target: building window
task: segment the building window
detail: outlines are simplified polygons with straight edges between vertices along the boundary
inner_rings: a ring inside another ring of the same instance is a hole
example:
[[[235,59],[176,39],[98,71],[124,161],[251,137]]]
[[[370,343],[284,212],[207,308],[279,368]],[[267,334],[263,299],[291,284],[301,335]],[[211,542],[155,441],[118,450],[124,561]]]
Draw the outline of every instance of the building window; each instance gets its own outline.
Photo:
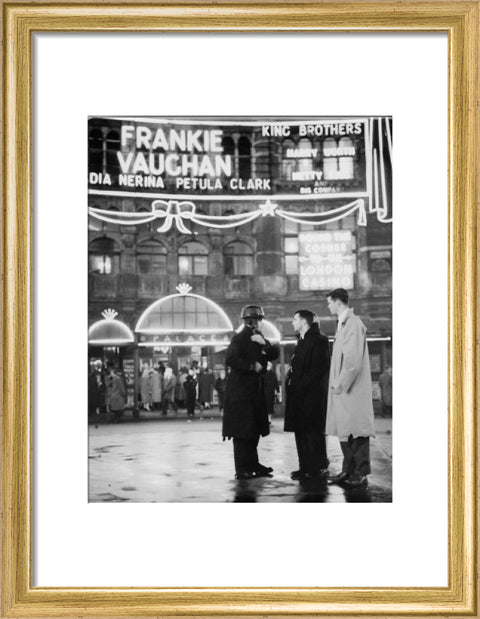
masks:
[[[239,173],[239,177],[243,179],[247,179],[251,177],[252,170],[251,151],[251,147],[250,140],[244,136],[239,139],[239,162],[238,167]]]
[[[92,129],[89,133],[88,139],[89,157],[89,172],[103,172],[103,137],[102,132],[98,129]]]
[[[120,168],[117,153],[120,149],[120,139],[119,134],[115,131],[110,131],[107,135],[106,140],[106,144],[107,172],[111,174],[117,174],[120,172]]]
[[[195,242],[188,242],[180,247],[178,253],[178,270],[180,276],[189,276],[187,275],[199,276],[208,275],[208,251],[201,243]]]
[[[224,247],[224,272],[229,277],[253,274],[253,252],[249,245],[243,242],[232,242]]]
[[[298,239],[298,224],[290,221],[285,221],[284,224],[284,248],[283,246],[285,257],[285,271],[287,275],[298,275],[298,256],[299,252]]]
[[[141,275],[165,275],[167,270],[167,251],[163,244],[153,239],[148,239],[137,245],[137,273]]]
[[[104,275],[109,275],[118,273],[119,269],[119,255],[114,241],[106,237],[102,237],[91,242],[89,246],[89,272]]]

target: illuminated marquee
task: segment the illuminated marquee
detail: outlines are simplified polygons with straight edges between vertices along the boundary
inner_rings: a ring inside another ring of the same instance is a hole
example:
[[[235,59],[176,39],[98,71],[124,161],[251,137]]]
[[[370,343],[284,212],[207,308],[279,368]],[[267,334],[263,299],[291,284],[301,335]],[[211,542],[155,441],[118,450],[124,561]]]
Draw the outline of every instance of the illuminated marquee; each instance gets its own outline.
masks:
[[[89,152],[89,188],[101,191],[142,190],[150,194],[163,194],[155,197],[171,197],[175,195],[184,198],[204,195],[231,196],[260,194],[265,195],[345,195],[358,197],[367,193],[367,161],[365,156],[368,119],[347,122],[338,120],[320,119],[306,123],[292,119],[274,123],[256,122],[201,121],[194,119],[188,121],[154,118],[145,120],[129,119],[110,119],[116,122],[116,151],[111,148],[100,166],[95,145],[91,145]],[[240,150],[239,135],[248,140],[248,154]],[[102,118],[91,118],[89,130],[102,125]],[[341,169],[344,159],[351,159],[347,174]],[[339,169],[335,172],[332,160],[336,158]],[[332,140],[338,140],[338,145],[332,145]],[[273,168],[270,162],[278,162]],[[342,146],[342,140],[349,143]],[[255,159],[256,165],[250,163]]]

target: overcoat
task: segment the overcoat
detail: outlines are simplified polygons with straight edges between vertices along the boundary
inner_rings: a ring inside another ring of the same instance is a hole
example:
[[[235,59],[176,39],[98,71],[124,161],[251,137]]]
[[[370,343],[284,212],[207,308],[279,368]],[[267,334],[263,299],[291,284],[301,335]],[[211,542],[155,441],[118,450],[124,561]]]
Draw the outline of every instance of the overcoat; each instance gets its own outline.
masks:
[[[187,375],[184,383],[185,401],[187,408],[194,408],[196,400],[196,394],[197,382],[195,378],[191,375]]]
[[[117,375],[112,376],[108,376],[106,386],[106,402],[107,406],[110,411],[123,411],[126,404],[126,391],[124,383],[121,377]]]
[[[174,374],[171,374],[170,377],[164,377],[163,381],[162,386],[163,399],[173,402],[175,393],[176,377]]]
[[[198,378],[198,399],[201,404],[210,403],[212,399],[213,389],[214,384],[215,380],[213,373],[209,372],[201,372]]]
[[[226,384],[222,433],[224,438],[238,438],[253,439],[269,434],[269,427],[266,400],[264,375],[268,361],[277,359],[279,352],[278,346],[270,344],[267,340],[264,346],[250,340],[254,332],[247,324],[239,333],[234,335],[226,352],[226,366],[230,368]],[[258,373],[254,370],[255,362],[259,362],[263,368],[262,372]]]
[[[151,389],[151,394],[153,402],[157,403],[161,402],[162,398],[162,376],[158,371],[154,370],[150,373]]]
[[[361,436],[374,436],[374,421],[369,353],[366,338],[366,327],[350,307],[344,320],[339,326],[333,348],[329,381],[328,404],[326,430],[327,434],[346,438],[351,435],[355,438]],[[333,393],[332,387],[341,389],[341,393],[337,395]]]
[[[144,404],[151,404],[153,400],[152,399],[152,383],[150,371],[149,369],[143,369],[140,380],[140,385],[141,399]]]
[[[286,386],[286,404],[284,430],[300,432],[325,432],[328,392],[328,382],[330,362],[330,353],[328,337],[320,332],[317,324],[313,323],[302,339],[299,339],[294,351]]]
[[[264,380],[265,380],[266,398],[267,412],[269,416],[275,413],[274,407],[275,403],[275,397],[279,390],[279,383],[275,371],[272,369],[266,372]]]
[[[392,375],[387,372],[383,372],[380,377],[379,382],[381,390],[381,395],[382,403],[387,406],[392,406]]]

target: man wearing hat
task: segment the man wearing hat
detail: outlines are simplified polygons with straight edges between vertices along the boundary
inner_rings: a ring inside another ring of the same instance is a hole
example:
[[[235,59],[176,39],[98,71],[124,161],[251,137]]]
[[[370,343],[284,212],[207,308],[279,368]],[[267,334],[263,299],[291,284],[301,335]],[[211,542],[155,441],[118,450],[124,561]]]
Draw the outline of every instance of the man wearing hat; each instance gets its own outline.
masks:
[[[240,332],[234,335],[226,352],[226,365],[230,370],[227,380],[225,394],[222,438],[233,438],[234,460],[237,479],[248,479],[270,475],[273,469],[259,463],[257,449],[260,436],[269,435],[269,427],[264,377],[268,362],[277,358],[279,353],[278,347],[273,345],[263,337],[259,325],[264,317],[264,310],[258,305],[247,305],[242,309],[241,317],[245,325]]]

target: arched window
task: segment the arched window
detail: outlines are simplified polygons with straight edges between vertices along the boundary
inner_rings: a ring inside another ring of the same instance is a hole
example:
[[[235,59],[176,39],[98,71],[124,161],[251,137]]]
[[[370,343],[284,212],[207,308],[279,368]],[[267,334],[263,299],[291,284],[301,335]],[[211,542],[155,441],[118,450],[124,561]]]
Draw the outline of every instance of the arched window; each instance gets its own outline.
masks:
[[[247,179],[251,177],[252,166],[251,155],[251,147],[250,140],[246,137],[241,137],[239,140],[239,164],[238,168],[239,172],[239,177],[243,179]]]
[[[107,172],[110,174],[117,174],[120,172],[120,168],[117,153],[120,149],[120,139],[119,134],[115,131],[111,131],[107,134],[106,141],[106,146],[107,150],[106,154],[107,164]]]
[[[165,275],[167,270],[167,250],[163,244],[153,239],[147,239],[137,245],[136,256],[137,273],[141,275]]]
[[[89,151],[88,155],[89,159],[88,164],[90,172],[103,172],[103,136],[101,130],[97,129],[93,129],[89,132],[88,141],[88,147]]]
[[[114,241],[107,237],[102,237],[92,241],[89,246],[89,272],[104,275],[111,275],[119,272],[119,255],[118,250]]]
[[[224,155],[232,155],[232,157],[235,153],[235,150],[234,141],[232,138],[227,136],[222,138],[222,142],[223,152]]]
[[[252,275],[253,273],[253,252],[249,245],[243,242],[235,241],[228,244],[224,247],[224,271],[227,276]]]
[[[208,252],[204,245],[198,242],[193,241],[183,244],[179,249],[178,254],[178,266],[179,276],[198,275],[208,275]]]

